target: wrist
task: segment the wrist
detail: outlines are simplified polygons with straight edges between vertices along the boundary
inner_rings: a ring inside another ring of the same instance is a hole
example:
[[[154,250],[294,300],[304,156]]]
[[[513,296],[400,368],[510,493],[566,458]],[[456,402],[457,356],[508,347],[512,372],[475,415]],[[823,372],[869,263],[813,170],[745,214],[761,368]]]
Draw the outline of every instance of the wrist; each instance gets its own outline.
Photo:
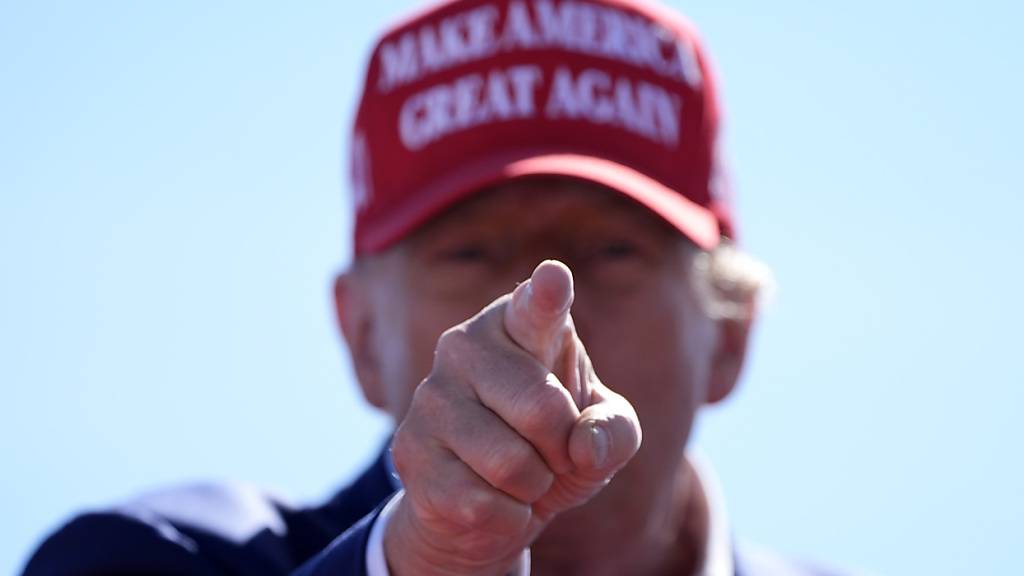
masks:
[[[390,576],[503,576],[529,574],[528,563],[529,555],[527,549],[518,549],[497,560],[476,559],[452,546],[460,538],[430,538],[414,515],[411,504],[402,493],[396,497],[393,512],[384,530],[383,547]]]

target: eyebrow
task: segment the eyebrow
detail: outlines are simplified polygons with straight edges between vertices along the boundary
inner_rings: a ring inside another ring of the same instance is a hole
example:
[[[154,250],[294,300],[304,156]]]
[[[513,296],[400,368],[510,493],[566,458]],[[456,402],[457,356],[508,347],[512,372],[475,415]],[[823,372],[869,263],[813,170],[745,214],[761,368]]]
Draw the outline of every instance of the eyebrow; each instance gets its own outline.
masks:
[[[468,230],[481,229],[477,216],[483,210],[489,200],[499,195],[510,197],[536,192],[537,187],[546,187],[549,191],[591,196],[595,212],[605,216],[604,221],[613,225],[629,222],[645,224],[656,223],[660,232],[685,237],[680,232],[654,212],[631,198],[611,188],[582,180],[560,177],[531,177],[502,183],[480,189],[465,199],[446,208],[430,219],[406,239],[412,245],[438,239],[428,232],[441,226],[448,227],[450,232],[457,233]],[[513,197],[504,201],[514,201]]]
[[[629,206],[637,204],[616,190],[594,183],[582,180],[565,177],[528,177],[485,187],[477,191],[461,202],[455,204],[439,214],[434,221],[450,217],[459,218],[478,212],[485,201],[498,195],[505,195],[525,192],[529,193],[531,188],[543,186],[548,187],[551,191],[593,194],[601,204]]]

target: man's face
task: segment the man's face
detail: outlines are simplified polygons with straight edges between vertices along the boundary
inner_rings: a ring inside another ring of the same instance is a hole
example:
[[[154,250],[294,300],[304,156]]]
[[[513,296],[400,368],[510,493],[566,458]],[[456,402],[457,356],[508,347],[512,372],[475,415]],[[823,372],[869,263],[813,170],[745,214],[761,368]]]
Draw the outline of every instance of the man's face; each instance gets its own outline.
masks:
[[[362,297],[348,301],[359,308],[361,342],[353,352],[363,387],[369,398],[400,421],[409,405],[416,385],[430,372],[437,338],[445,330],[464,321],[527,277],[543,259],[559,259],[571,268],[575,281],[575,300],[570,313],[601,381],[630,400],[639,416],[645,439],[639,454],[620,476],[635,473],[641,477],[679,462],[697,408],[707,401],[719,337],[718,325],[703,312],[693,290],[691,271],[696,249],[682,235],[647,210],[620,195],[588,184],[564,179],[535,179],[508,183],[464,203],[425,226],[392,249],[365,262],[355,273]]]

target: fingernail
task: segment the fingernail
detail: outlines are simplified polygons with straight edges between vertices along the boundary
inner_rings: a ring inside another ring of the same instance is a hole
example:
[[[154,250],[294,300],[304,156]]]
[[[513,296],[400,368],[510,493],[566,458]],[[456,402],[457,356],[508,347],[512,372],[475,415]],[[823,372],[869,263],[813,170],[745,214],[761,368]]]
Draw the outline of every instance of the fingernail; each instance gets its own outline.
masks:
[[[599,469],[603,468],[607,459],[609,450],[609,440],[608,433],[602,427],[595,423],[591,423],[590,428],[592,448],[594,460],[594,467]]]

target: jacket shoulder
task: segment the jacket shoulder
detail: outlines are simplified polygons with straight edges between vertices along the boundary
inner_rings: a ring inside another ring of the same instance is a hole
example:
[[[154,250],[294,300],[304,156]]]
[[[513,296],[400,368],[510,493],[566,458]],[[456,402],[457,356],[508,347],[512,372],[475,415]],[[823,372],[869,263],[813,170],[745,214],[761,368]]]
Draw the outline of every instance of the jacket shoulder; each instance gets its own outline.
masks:
[[[26,565],[26,575],[52,575],[73,573],[132,573],[165,574],[175,573],[214,574],[227,570],[255,574],[273,574],[288,570],[293,563],[285,538],[287,531],[285,508],[274,499],[246,485],[205,483],[154,491],[104,511],[84,513],[74,518],[45,539]]]

